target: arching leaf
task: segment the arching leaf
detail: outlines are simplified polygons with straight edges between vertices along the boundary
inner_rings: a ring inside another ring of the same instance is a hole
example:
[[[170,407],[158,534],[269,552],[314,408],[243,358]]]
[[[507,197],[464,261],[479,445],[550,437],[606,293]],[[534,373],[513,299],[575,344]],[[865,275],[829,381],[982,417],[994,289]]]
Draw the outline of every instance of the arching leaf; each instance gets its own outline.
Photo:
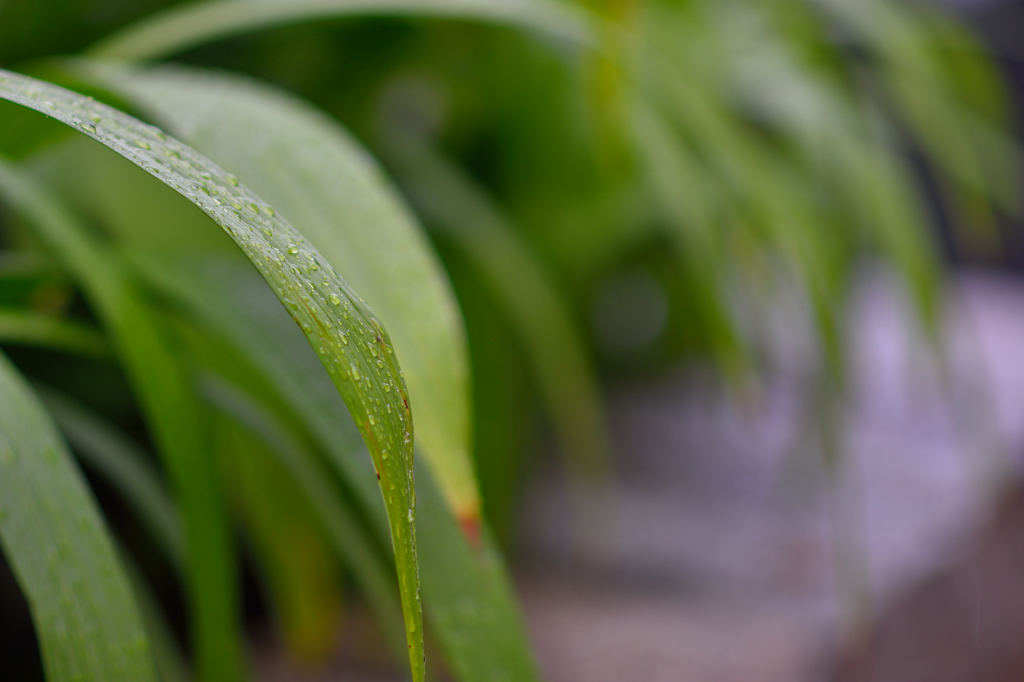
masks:
[[[49,680],[81,680],[85,682],[156,682],[156,675],[136,604],[96,505],[81,474],[43,408],[8,359],[0,353],[0,544],[28,601],[41,647],[44,666]]]
[[[370,310],[320,253],[271,207],[232,176],[189,147],[122,112],[41,81],[0,70],[0,97],[53,116],[125,157],[189,199],[221,226],[254,264],[312,344],[345,402],[366,442],[377,469],[389,517],[409,640],[410,660],[415,681],[423,678],[422,616],[420,607],[415,542],[415,498],[412,463],[412,421],[407,391],[387,333]]]

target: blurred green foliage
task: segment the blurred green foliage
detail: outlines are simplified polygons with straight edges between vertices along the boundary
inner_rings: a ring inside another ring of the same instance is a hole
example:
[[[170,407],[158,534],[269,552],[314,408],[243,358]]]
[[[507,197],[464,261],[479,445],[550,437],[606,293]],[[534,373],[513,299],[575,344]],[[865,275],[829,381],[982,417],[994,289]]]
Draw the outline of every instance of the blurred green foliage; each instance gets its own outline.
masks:
[[[300,0],[225,0],[201,3],[95,0],[0,0],[0,67],[66,86],[154,123],[209,156],[281,211],[381,315],[409,378],[418,449],[431,467],[417,466],[420,560],[427,625],[449,670],[459,679],[529,679],[535,675],[495,537],[508,549],[514,536],[517,490],[547,426],[581,497],[605,484],[613,466],[601,395],[601,379],[651,374],[684,361],[711,363],[736,397],[745,397],[769,368],[771,335],[783,297],[804,313],[825,384],[843,390],[848,300],[864,261],[882,259],[898,272],[925,334],[940,343],[942,269],[931,222],[945,215],[968,250],[991,241],[1001,219],[1018,215],[1019,156],[998,69],[967,28],[932,5],[891,0]],[[129,292],[166,347],[166,369],[209,434],[218,488],[203,504],[222,505],[243,539],[237,548],[226,527],[205,540],[221,554],[218,609],[204,628],[184,617],[174,573],[185,561],[160,546],[162,534],[125,512],[140,484],[96,465],[96,448],[131,453],[120,468],[161,483],[149,450],[162,451],[156,412],[136,390],[125,345],[83,275],[30,228],[31,219],[9,196],[0,225],[0,342],[20,372],[51,387],[42,391],[98,493],[106,521],[141,566],[133,581],[163,677],[188,668],[160,622],[162,609],[190,636],[199,676],[246,674],[234,655],[239,627],[236,551],[245,557],[291,653],[309,661],[329,656],[343,603],[355,593],[371,603],[390,647],[404,648],[387,527],[366,454],[336,392],[275,301],[220,230],[179,195],[53,120],[0,101],[0,153],[68,208]],[[184,517],[197,513],[178,480],[168,499]],[[334,167],[312,159],[319,143],[340,150]],[[99,63],[108,59],[148,64],[121,71]],[[149,70],[148,62],[171,61],[187,68]],[[923,191],[928,182],[940,189],[936,207]],[[0,658],[16,654],[0,640]]]

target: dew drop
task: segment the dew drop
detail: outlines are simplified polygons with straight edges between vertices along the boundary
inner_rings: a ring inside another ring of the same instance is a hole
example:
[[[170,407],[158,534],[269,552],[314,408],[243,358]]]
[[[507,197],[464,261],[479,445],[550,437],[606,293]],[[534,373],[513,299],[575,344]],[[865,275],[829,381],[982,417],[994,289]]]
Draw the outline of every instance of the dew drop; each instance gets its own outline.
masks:
[[[147,142],[139,140],[134,141],[135,146],[144,150],[151,150],[151,145]]]
[[[369,423],[372,425],[376,425],[376,420],[374,416],[370,414],[369,419]]]
[[[411,440],[411,434],[409,431],[405,431],[404,434],[404,442],[408,444]]]
[[[97,130],[95,126],[90,123],[83,123],[78,124],[80,128],[87,133],[92,134],[96,134]]]
[[[377,360],[377,363],[376,363],[379,368],[383,368],[384,366],[384,362],[381,360]]]
[[[339,331],[339,335],[340,339],[344,345],[348,345],[349,343],[348,336],[343,331]]]
[[[392,407],[390,403],[389,402],[386,406],[387,411],[388,413],[392,413]]]
[[[382,452],[382,458],[386,460],[389,456],[388,450],[387,449],[383,449]]]
[[[341,301],[340,297],[338,295],[334,294],[330,294],[329,299],[332,304],[336,306],[340,305]]]
[[[227,174],[223,177],[227,182],[233,186],[237,187],[239,184],[238,178],[231,174]]]
[[[370,344],[369,349],[372,356],[377,357],[378,355],[376,348]]]
[[[180,159],[181,157],[179,152],[173,149],[166,148],[162,151],[166,156],[171,158]]]
[[[350,372],[352,377],[354,381],[359,381],[361,377],[357,366],[353,362],[350,366]]]
[[[268,206],[266,207],[265,208],[266,212],[272,217],[276,216],[276,212],[272,207]]]
[[[293,244],[288,246],[287,252],[292,255],[295,255],[299,253],[299,248],[295,245]]]

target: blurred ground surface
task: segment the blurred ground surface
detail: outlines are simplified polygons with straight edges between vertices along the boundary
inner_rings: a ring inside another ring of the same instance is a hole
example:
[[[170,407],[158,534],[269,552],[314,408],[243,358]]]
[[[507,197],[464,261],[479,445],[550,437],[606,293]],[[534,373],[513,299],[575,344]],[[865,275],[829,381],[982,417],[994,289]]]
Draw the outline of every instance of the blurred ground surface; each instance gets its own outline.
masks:
[[[541,669],[549,682],[818,682],[938,682],[958,680],[1002,682],[1024,679],[1024,497],[1014,484],[1024,451],[1024,281],[979,273],[962,276],[951,302],[946,345],[949,371],[942,374],[909,326],[895,290],[881,274],[867,279],[853,317],[852,396],[845,409],[835,486],[828,486],[819,442],[805,426],[820,422],[822,401],[799,399],[813,383],[800,339],[787,339],[786,319],[774,354],[779,376],[740,415],[711,382],[689,371],[611,392],[610,411],[619,459],[612,509],[580,533],[556,466],[539,474],[524,502],[518,582]],[[395,680],[395,676],[357,661],[309,680]],[[297,679],[270,649],[263,649],[266,680]]]

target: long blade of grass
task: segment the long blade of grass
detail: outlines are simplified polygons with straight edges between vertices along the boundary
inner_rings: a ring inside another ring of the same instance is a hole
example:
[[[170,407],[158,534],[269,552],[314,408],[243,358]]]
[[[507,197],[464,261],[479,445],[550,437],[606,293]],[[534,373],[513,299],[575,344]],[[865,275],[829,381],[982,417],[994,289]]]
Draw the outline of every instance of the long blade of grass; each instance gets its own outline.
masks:
[[[135,443],[113,426],[69,397],[53,389],[36,384],[36,390],[46,407],[81,460],[115,488],[139,516],[166,557],[180,570],[185,567],[185,549],[178,512],[155,467]]]
[[[129,376],[172,483],[182,516],[188,561],[185,574],[198,667],[202,678],[232,681],[244,678],[234,561],[230,535],[202,413],[184,366],[161,332],[147,305],[121,266],[55,198],[8,165],[0,163],[0,196],[26,218],[26,223],[77,278],[104,323]],[[69,96],[54,88],[54,95]]]
[[[204,371],[199,383],[204,397],[222,414],[257,438],[299,487],[314,512],[327,542],[340,561],[345,564],[378,617],[382,632],[394,651],[404,657],[406,648],[406,638],[400,601],[386,548],[388,532],[382,504],[373,479],[372,468],[367,464],[362,445],[354,425],[348,420],[345,436],[357,476],[367,482],[351,502],[351,494],[338,490],[332,474],[314,451],[300,421],[263,374],[269,363],[255,364],[247,361],[252,349],[236,344],[232,335],[222,335],[217,327],[203,324],[204,319],[193,319],[175,324],[177,336]],[[294,340],[294,345],[283,349],[285,358],[293,354],[313,361],[306,369],[320,376],[325,387],[325,412],[340,409],[341,400],[298,331],[251,268],[245,268],[243,279],[252,287],[251,294],[266,306],[271,328],[276,328]],[[364,501],[380,513],[371,517],[376,534],[368,530],[358,502]],[[236,332],[248,337],[248,332],[261,333],[262,324],[247,326],[242,316],[242,328]],[[319,403],[321,396],[314,393],[312,398]]]
[[[221,0],[176,8],[154,15],[107,38],[89,50],[89,56],[102,59],[127,60],[151,60],[166,56],[209,42],[251,31],[317,19],[361,15],[411,15],[527,26],[577,42],[587,42],[589,37],[581,17],[569,4],[539,0],[288,0]]]
[[[51,315],[22,311],[0,311],[0,344],[13,344],[37,346],[74,353],[93,358],[108,359],[113,355],[105,337],[96,329],[88,325]]]
[[[389,337],[364,301],[356,294],[322,255],[271,207],[231,175],[189,147],[126,114],[47,83],[0,70],[0,97],[48,114],[110,148],[159,179],[198,206],[228,233],[259,271],[317,351],[325,368],[354,418],[373,459],[388,512],[406,622],[413,679],[418,681],[424,677],[422,623],[416,559],[412,427],[407,391]],[[213,678],[233,679],[235,672]],[[223,541],[220,552],[229,545]]]
[[[262,440],[226,416],[216,419],[218,451],[226,485],[235,503],[234,507],[258,566],[258,571],[283,642],[293,658],[302,663],[323,663],[333,650],[342,613],[342,591],[340,566],[324,541],[309,501],[290,474]],[[393,602],[395,619],[401,615],[396,598]],[[399,619],[398,633],[400,637],[403,629]]]
[[[241,179],[284,214],[363,296],[388,329],[402,365],[416,419],[416,445],[432,467],[456,515],[471,529],[479,519],[479,499],[470,453],[467,352],[458,309],[440,263],[413,218],[375,164],[339,124],[285,93],[233,76],[176,68],[162,68],[138,72],[104,70],[101,80],[149,114],[165,128],[222,165],[233,169]]]
[[[287,321],[254,274],[221,257],[195,258],[137,254],[133,261],[155,287],[220,334],[249,359],[255,371],[261,372],[291,407],[353,492],[376,535],[385,531],[372,490],[373,471],[367,471],[351,423],[337,417],[339,395],[323,391],[323,375],[293,327]],[[537,680],[528,643],[511,588],[498,553],[484,526],[479,549],[472,547],[421,462],[418,475],[418,526],[425,528],[420,548],[424,558],[421,568],[425,612],[452,669],[463,682],[491,679]],[[251,429],[273,421],[266,418],[229,409],[237,419],[243,416]],[[316,505],[333,495],[328,489],[314,497],[312,486],[306,486]],[[288,452],[286,447],[274,447],[275,451]],[[278,358],[275,364],[264,358]]]
[[[350,567],[365,596],[377,613],[384,634],[391,644],[401,646],[404,637],[400,614],[400,604],[391,583],[393,579],[356,517],[343,498],[331,489],[329,474],[320,467],[312,455],[278,418],[256,400],[223,378],[211,374],[203,380],[204,394],[222,413],[259,440],[293,478],[317,513],[321,524],[338,557]]]
[[[0,353],[0,543],[29,604],[42,651],[44,667],[49,680],[155,682],[156,676],[137,607],[98,509],[87,486],[47,414],[7,358]]]
[[[427,220],[469,258],[505,312],[532,367],[532,376],[551,416],[565,456],[582,480],[600,481],[610,472],[611,454],[598,384],[587,348],[566,305],[537,261],[520,241],[499,210],[481,190],[452,163],[422,143],[408,140],[392,144],[389,155],[414,203]]]
[[[119,553],[120,560],[131,586],[149,642],[156,668],[161,682],[190,682],[191,676],[187,660],[168,623],[155,596],[148,585],[142,572],[133,559],[123,548]]]

